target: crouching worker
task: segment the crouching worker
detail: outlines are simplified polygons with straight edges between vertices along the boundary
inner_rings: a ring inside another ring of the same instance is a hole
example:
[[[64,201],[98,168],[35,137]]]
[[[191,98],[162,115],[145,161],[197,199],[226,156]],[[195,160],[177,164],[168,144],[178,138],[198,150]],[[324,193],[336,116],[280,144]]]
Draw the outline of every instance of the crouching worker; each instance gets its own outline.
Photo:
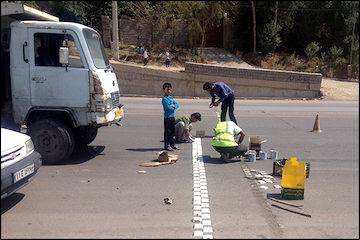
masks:
[[[183,116],[175,119],[175,141],[178,142],[182,143],[187,142],[192,142],[196,139],[189,133],[192,129],[192,123],[194,123],[198,121],[201,121],[201,114],[197,112],[193,113],[189,116]]]
[[[231,158],[243,156],[248,151],[247,146],[241,144],[245,136],[243,130],[232,121],[219,121],[214,129],[214,136],[211,143],[213,148],[221,155],[220,159],[226,162],[230,162]],[[239,138],[237,142],[235,140],[238,136]]]

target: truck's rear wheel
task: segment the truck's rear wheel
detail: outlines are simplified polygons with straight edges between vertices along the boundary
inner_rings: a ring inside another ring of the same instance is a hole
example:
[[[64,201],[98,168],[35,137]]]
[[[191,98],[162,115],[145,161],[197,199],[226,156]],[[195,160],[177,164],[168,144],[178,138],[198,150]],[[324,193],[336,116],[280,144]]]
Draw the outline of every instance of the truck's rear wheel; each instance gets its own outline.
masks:
[[[98,128],[96,127],[92,127],[80,127],[75,130],[76,145],[79,146],[85,146],[92,142],[96,137],[98,132]]]
[[[40,119],[30,124],[29,129],[29,133],[34,143],[35,149],[37,151],[41,154],[43,162],[49,164],[56,164],[61,162],[68,158],[72,153],[74,149],[74,139],[73,134],[71,130],[67,125],[60,121],[53,119]]]

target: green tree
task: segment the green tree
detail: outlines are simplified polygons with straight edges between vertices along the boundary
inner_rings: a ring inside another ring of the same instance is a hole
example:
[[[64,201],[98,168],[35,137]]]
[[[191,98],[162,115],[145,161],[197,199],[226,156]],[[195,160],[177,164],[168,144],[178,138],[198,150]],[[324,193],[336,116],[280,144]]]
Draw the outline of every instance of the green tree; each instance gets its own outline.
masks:
[[[279,34],[281,28],[275,25],[275,22],[271,22],[267,24],[266,24],[264,28],[260,34],[259,38],[259,42],[260,46],[266,54],[267,53],[273,53],[279,45],[281,42],[281,40]]]
[[[154,44],[155,35],[161,30],[158,27],[160,23],[160,20],[159,9],[156,2],[142,1],[133,1],[128,3],[129,10],[130,10],[138,21],[149,23],[151,35],[150,44],[152,48]]]
[[[222,17],[224,13],[223,6],[220,2],[211,1],[207,2],[203,1],[190,1],[188,2],[183,2],[184,6],[183,10],[184,14],[183,15],[186,21],[189,28],[191,41],[195,40],[197,36],[200,36],[200,43],[202,49],[205,46],[206,38],[206,33],[208,29],[211,24],[219,24]]]
[[[356,49],[355,43],[356,39],[356,35],[355,31],[356,27],[356,23],[358,22],[358,12],[354,12],[353,15],[346,18],[346,24],[349,34],[344,40],[344,44],[345,43],[349,45],[349,64],[352,64],[353,56],[353,55],[357,53],[353,51]]]
[[[183,19],[184,21],[183,13],[184,15],[185,9],[182,2],[178,1],[164,1],[162,2],[158,2],[157,8],[160,16],[160,29],[163,31],[167,31],[165,30],[170,29],[172,33],[171,44],[171,49],[174,49],[175,38],[178,34],[180,30],[181,25],[180,24]]]

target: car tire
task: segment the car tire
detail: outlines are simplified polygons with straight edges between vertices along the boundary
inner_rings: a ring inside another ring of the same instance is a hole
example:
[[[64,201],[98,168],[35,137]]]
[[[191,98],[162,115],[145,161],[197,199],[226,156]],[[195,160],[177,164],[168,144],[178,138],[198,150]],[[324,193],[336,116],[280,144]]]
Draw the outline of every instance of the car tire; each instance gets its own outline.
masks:
[[[40,119],[30,124],[29,129],[29,134],[34,142],[35,150],[41,154],[44,163],[49,164],[57,164],[62,162],[68,158],[73,152],[75,143],[73,134],[71,129],[66,124],[61,121],[53,119]]]

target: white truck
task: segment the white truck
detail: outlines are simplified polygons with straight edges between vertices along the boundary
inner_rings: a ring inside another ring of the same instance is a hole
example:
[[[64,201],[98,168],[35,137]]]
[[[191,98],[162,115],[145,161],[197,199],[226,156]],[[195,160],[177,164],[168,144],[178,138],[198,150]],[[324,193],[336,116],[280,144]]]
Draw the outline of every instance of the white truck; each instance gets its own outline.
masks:
[[[123,117],[123,106],[120,102],[119,88],[116,76],[105,53],[101,38],[98,32],[91,28],[77,23],[50,21],[20,21],[15,18],[20,14],[10,9],[14,6],[24,10],[26,6],[19,3],[1,2],[2,14],[1,43],[2,68],[1,107],[9,110],[12,119],[19,126],[25,126],[35,145],[35,150],[41,154],[44,163],[54,164],[59,163],[68,158],[72,153],[75,145],[86,145],[95,139],[99,127],[117,124]]]

